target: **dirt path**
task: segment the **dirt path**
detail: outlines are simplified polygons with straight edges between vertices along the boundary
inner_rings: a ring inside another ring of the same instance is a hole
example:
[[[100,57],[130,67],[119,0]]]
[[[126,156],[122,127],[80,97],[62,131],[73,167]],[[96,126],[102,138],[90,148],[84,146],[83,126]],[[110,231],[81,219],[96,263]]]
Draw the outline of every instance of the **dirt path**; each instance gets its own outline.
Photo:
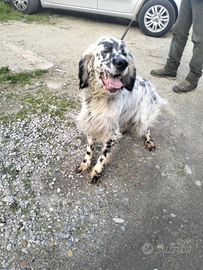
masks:
[[[157,147],[155,154],[149,154],[143,147],[143,142],[127,136],[122,139],[116,158],[110,164],[104,175],[104,180],[101,186],[101,196],[107,196],[110,203],[106,215],[108,226],[103,229],[103,240],[98,245],[88,240],[82,245],[71,254],[65,253],[61,259],[57,257],[61,248],[57,246],[43,254],[43,248],[35,256],[36,261],[32,261],[33,253],[24,254],[18,261],[25,259],[27,263],[26,269],[53,269],[78,269],[145,270],[167,270],[172,269],[177,270],[202,269],[203,262],[202,251],[202,227],[203,219],[202,188],[203,180],[202,159],[203,145],[202,141],[203,131],[203,90],[203,80],[201,79],[198,87],[194,92],[184,95],[175,94],[172,90],[173,83],[179,83],[185,76],[188,70],[188,64],[192,51],[192,45],[190,41],[184,53],[176,81],[154,78],[149,75],[152,68],[157,68],[164,65],[166,59],[171,38],[171,32],[165,37],[158,39],[147,37],[142,34],[137,26],[132,26],[125,39],[126,44],[134,56],[138,75],[150,79],[156,87],[161,96],[167,98],[177,114],[177,118],[169,119],[162,115],[152,131]],[[49,68],[53,71],[44,79],[49,89],[77,94],[79,94],[77,77],[78,71],[78,63],[82,54],[88,46],[101,36],[108,36],[121,37],[127,25],[127,21],[100,19],[96,20],[92,17],[75,17],[67,15],[59,18],[54,17],[50,24],[27,24],[20,22],[0,23],[0,66],[9,66],[12,71],[19,71]],[[127,225],[115,230],[108,220],[115,216],[127,219]],[[83,186],[78,186],[74,196],[79,196],[80,192],[85,190]],[[67,191],[70,178],[67,178],[64,186]],[[100,229],[93,239],[100,239]],[[89,187],[92,193],[97,194],[94,187]],[[86,256],[82,251],[86,244]],[[100,220],[98,224],[103,225],[105,221]],[[63,182],[59,179],[58,187]],[[1,108],[5,105],[1,101]],[[63,261],[67,264],[64,268]],[[80,251],[83,257],[79,257]]]

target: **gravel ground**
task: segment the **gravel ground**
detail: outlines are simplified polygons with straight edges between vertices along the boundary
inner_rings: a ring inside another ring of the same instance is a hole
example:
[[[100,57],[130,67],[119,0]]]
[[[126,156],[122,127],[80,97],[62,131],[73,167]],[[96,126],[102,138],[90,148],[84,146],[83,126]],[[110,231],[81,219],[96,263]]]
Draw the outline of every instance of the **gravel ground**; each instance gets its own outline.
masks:
[[[15,115],[14,119],[1,121],[0,165],[1,172],[0,176],[1,180],[0,187],[2,194],[0,201],[1,212],[0,217],[0,256],[2,269],[27,269],[28,265],[32,269],[64,269],[63,260],[64,258],[66,269],[79,269],[91,261],[95,251],[100,250],[102,244],[107,242],[109,235],[119,233],[125,233],[128,223],[127,217],[121,209],[117,212],[112,206],[115,202],[122,202],[127,205],[130,199],[126,182],[120,186],[116,175],[110,166],[107,172],[111,178],[111,182],[103,181],[97,186],[88,184],[88,175],[79,175],[74,172],[84,155],[86,146],[86,140],[76,127],[76,116],[79,110],[68,108],[63,117],[53,116],[53,111],[57,111],[57,106],[47,104],[51,113],[42,112],[42,107],[46,105],[46,99],[39,105],[36,114],[32,112],[34,105],[21,98],[23,92],[35,95],[35,100],[39,100],[41,96],[47,92],[58,100],[62,100],[60,84],[46,83],[34,80],[29,87],[27,83],[24,87],[18,85],[13,88],[8,84],[3,86],[2,98],[7,104],[6,108],[11,108]],[[35,256],[35,252],[49,253],[54,251],[61,259],[62,267],[55,268],[49,263],[47,268],[47,258],[39,267],[39,263]],[[13,92],[20,93],[21,102],[17,98],[9,99],[7,94]],[[96,148],[96,157],[102,147],[99,143]],[[55,88],[54,95],[47,86]],[[26,255],[33,257],[27,262]],[[15,111],[18,106],[17,113],[21,112],[19,118]],[[142,155],[141,150],[135,150],[138,154]],[[124,165],[116,164],[122,169]],[[11,116],[6,109],[5,114]],[[132,138],[127,137],[126,142]],[[55,71],[51,71],[52,77]],[[68,95],[69,99],[74,97]],[[126,167],[132,164],[125,164]],[[143,156],[140,161],[144,160]]]

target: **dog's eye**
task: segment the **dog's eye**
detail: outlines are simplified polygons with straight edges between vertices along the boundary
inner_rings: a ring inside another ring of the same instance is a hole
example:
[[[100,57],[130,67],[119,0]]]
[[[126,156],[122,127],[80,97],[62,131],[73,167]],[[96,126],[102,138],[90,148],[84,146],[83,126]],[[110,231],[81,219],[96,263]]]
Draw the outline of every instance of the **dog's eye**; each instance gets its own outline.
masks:
[[[124,50],[121,51],[122,55],[126,57],[127,55],[126,51]]]
[[[102,53],[105,54],[109,53],[109,51],[107,50],[103,50]]]
[[[109,52],[108,50],[104,50],[101,52],[101,56],[104,58],[102,59],[106,58],[106,57]]]

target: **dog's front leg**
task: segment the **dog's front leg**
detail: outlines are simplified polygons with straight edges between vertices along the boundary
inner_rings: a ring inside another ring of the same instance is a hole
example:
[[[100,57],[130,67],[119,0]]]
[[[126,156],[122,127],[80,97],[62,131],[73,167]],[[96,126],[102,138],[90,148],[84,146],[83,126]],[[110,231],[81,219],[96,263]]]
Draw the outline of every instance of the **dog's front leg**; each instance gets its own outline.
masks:
[[[95,184],[101,176],[103,168],[107,164],[109,159],[112,154],[112,151],[115,146],[115,140],[111,139],[109,139],[103,146],[102,153],[99,157],[96,164],[93,168],[90,177],[90,182]]]
[[[150,132],[150,130],[148,129],[145,134],[145,147],[150,151],[154,151],[155,149],[155,145],[152,139]]]
[[[87,138],[87,146],[86,153],[85,157],[80,165],[77,169],[76,172],[78,173],[83,172],[89,168],[91,164],[91,162],[94,152],[95,141],[96,141],[92,136],[88,135]]]

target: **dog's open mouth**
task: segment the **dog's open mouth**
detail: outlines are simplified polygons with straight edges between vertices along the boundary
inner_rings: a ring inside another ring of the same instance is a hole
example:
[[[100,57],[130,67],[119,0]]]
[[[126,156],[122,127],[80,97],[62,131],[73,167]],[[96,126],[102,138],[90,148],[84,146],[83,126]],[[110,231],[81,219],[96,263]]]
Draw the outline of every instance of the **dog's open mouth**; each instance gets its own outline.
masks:
[[[101,75],[103,83],[104,84],[106,89],[111,93],[115,93],[123,86],[122,83],[118,77],[119,76],[110,77],[112,76],[106,76],[106,74],[104,73]]]

